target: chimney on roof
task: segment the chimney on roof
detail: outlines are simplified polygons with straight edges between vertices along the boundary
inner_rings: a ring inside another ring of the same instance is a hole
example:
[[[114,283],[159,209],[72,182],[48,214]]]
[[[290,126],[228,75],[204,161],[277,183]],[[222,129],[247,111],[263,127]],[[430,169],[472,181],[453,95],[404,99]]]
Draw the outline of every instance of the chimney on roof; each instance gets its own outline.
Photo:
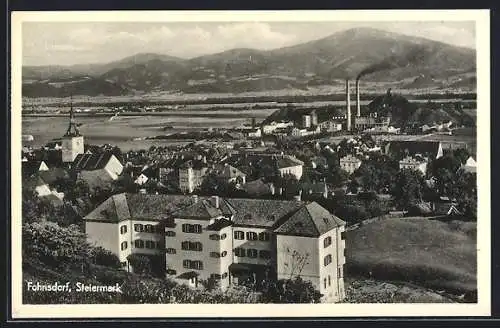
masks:
[[[359,117],[361,116],[360,109],[360,94],[359,83],[359,79],[356,79],[356,103],[357,113],[357,117]]]
[[[207,157],[205,156],[204,155],[202,160],[204,164],[205,163],[206,165],[207,161]]]
[[[196,203],[197,203],[199,198],[198,199],[198,195],[192,195],[193,202]]]
[[[346,79],[346,102],[347,120],[347,131],[351,132],[351,112],[350,93],[350,83],[349,79]]]
[[[219,208],[219,196],[212,196],[213,202],[214,202],[214,206],[215,208]]]

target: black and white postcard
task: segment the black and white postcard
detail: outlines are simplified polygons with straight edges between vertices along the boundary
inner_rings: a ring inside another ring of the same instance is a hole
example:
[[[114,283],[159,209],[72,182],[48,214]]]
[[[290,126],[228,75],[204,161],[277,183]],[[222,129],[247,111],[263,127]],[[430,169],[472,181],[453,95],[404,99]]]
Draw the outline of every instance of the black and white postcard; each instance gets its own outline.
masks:
[[[23,12],[12,13],[12,170],[12,282],[13,318],[272,317],[477,316],[490,314],[490,105],[489,12],[484,10],[335,11],[229,12],[208,11]]]

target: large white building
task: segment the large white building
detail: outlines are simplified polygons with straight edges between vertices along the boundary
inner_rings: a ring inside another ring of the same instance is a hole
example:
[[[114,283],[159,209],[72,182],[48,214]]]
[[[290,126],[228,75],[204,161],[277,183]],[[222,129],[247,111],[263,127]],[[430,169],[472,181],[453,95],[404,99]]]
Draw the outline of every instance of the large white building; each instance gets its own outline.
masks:
[[[362,162],[360,159],[352,155],[347,155],[347,156],[340,158],[339,163],[340,161],[340,167],[344,170],[350,174],[351,174],[355,171],[361,166]]]
[[[312,283],[322,294],[322,302],[340,302],[345,296],[343,274],[345,259],[344,253],[345,245],[344,235],[345,223],[314,202],[254,199],[239,199],[177,195],[118,194],[109,198],[84,218],[88,239],[92,244],[106,248],[118,256],[124,268],[130,268],[127,258],[132,253],[144,254],[162,260],[166,274],[176,281],[195,286],[202,280],[216,279],[222,288],[249,279],[258,284],[266,279],[289,279],[298,276]]]
[[[208,171],[208,167],[203,161],[195,160],[190,160],[185,163],[180,167],[178,171],[179,179],[179,187],[182,192],[187,193],[191,193],[199,187],[202,183]]]

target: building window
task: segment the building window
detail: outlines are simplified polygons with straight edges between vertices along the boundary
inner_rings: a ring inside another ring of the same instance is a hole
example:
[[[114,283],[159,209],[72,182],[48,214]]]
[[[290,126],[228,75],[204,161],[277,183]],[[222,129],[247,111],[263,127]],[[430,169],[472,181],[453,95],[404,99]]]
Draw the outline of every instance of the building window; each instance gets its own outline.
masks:
[[[263,232],[259,233],[259,240],[262,241],[268,241],[270,240],[270,236],[268,232]]]
[[[235,248],[234,250],[235,256],[240,257],[245,257],[245,249],[241,248]]]
[[[149,233],[153,233],[154,231],[154,227],[150,224],[146,224],[144,228],[144,231]]]
[[[163,248],[162,243],[158,241],[157,243],[156,241],[156,248],[160,250],[161,249]]]
[[[168,275],[175,275],[177,274],[176,270],[171,269],[167,269],[166,272]]]
[[[149,249],[155,249],[156,247],[156,243],[155,241],[147,240],[145,243],[145,247]]]
[[[324,257],[324,266],[325,266],[329,265],[332,261],[332,256],[333,255],[329,254],[328,255]]]
[[[343,266],[339,266],[341,267],[338,267],[338,278],[343,278]]]
[[[244,232],[242,231],[235,231],[234,234],[234,238],[238,240],[244,240]]]
[[[221,279],[223,279],[227,278],[228,274],[227,272],[226,272],[222,274]]]
[[[144,248],[144,241],[139,239],[137,240],[135,240],[135,247],[138,248]]]
[[[193,225],[189,224],[183,224],[182,227],[182,231],[185,233],[202,233],[202,226],[198,224]]]
[[[192,261],[190,262],[191,266],[191,269],[202,270],[203,270],[203,262],[201,261]]]
[[[327,280],[328,279],[324,278],[324,287],[326,290],[327,286]]]
[[[261,250],[259,253],[260,258],[264,259],[268,259],[271,258],[271,252],[266,250]]]
[[[325,238],[324,241],[324,248],[325,248],[331,245],[332,243],[332,238],[329,236]]]
[[[211,273],[210,278],[216,280],[221,280],[221,275],[219,274],[212,274]]]
[[[253,232],[247,232],[246,234],[247,240],[249,240],[253,241],[258,239],[258,237],[257,233]]]
[[[251,258],[257,258],[258,256],[258,251],[255,249],[248,249],[247,252],[247,256]]]
[[[183,268],[190,269],[191,267],[191,261],[189,260],[183,260]]]
[[[127,241],[125,241],[121,243],[121,250],[123,250],[127,249],[128,245]]]
[[[221,255],[217,252],[210,252],[210,257],[217,258],[221,257],[219,256]]]
[[[167,254],[176,254],[176,249],[174,248],[167,248],[166,251]]]
[[[220,240],[220,239],[219,235],[215,234],[211,234],[209,237],[209,239],[214,240]]]
[[[225,257],[227,254],[226,250],[225,252],[224,250],[221,254],[221,257]]]
[[[227,234],[223,233],[220,238],[220,240],[223,240],[227,238]]]
[[[346,233],[347,232],[343,231],[341,233],[341,239],[344,240],[346,239]]]
[[[181,243],[181,248],[182,250],[193,251],[202,251],[203,247],[202,248],[202,243],[198,242],[193,242],[185,241]]]
[[[176,235],[177,234],[173,231],[166,231],[166,236],[169,237],[175,237]]]
[[[134,226],[134,230],[137,232],[143,232],[144,230],[144,226],[141,224],[135,224]]]
[[[127,225],[122,225],[120,228],[120,233],[123,234],[127,233]]]

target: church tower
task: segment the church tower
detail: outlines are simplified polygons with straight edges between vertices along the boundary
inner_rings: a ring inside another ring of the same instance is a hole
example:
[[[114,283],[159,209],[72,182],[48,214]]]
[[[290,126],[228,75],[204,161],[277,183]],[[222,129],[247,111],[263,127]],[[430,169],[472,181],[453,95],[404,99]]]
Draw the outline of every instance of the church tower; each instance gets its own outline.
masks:
[[[62,138],[62,161],[65,163],[72,163],[77,156],[84,153],[84,137],[80,133],[74,118],[73,106],[71,97],[70,119],[68,128],[66,132]]]

